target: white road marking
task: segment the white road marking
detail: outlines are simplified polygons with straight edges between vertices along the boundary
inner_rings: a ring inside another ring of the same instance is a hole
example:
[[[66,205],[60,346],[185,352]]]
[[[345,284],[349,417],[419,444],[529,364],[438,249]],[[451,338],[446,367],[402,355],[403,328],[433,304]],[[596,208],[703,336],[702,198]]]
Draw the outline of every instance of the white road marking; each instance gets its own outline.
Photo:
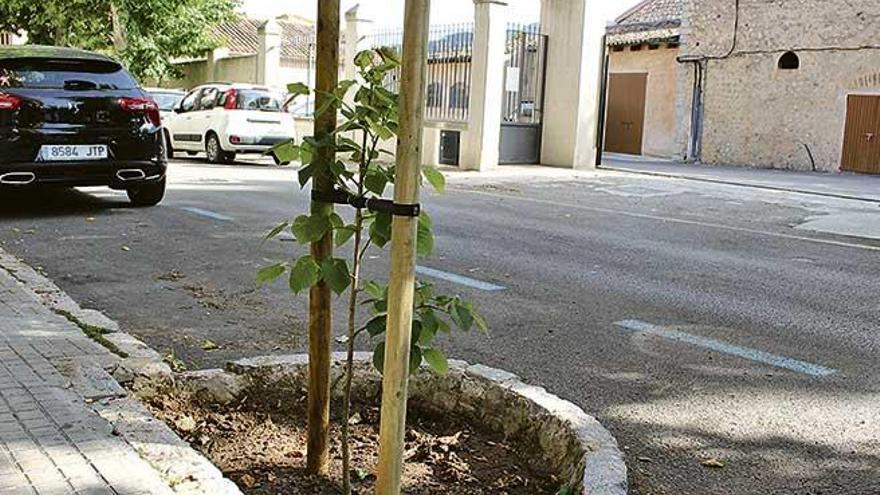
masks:
[[[218,213],[212,211],[199,208],[195,207],[181,207],[182,210],[201,216],[209,218],[216,220],[225,221],[233,221],[234,218]]]
[[[636,320],[626,320],[614,323],[620,327],[632,331],[649,334],[731,355],[781,368],[817,377],[823,377],[834,374],[837,370],[806,362],[757,350],[729,344],[721,341],[674,330],[642,321]]]
[[[416,266],[416,273],[429,277],[451,282],[485,291],[496,291],[505,290],[506,287],[451,273],[422,266]]]
[[[840,247],[853,248],[880,252],[880,246],[814,238],[769,231],[717,224],[707,222],[655,215],[636,213],[628,211],[607,208],[586,206],[555,201],[481,191],[462,189],[455,189],[455,191],[504,199],[508,199],[520,202],[527,202],[550,205],[565,208],[621,215],[636,218],[704,227],[774,237],[784,239],[815,243]]]

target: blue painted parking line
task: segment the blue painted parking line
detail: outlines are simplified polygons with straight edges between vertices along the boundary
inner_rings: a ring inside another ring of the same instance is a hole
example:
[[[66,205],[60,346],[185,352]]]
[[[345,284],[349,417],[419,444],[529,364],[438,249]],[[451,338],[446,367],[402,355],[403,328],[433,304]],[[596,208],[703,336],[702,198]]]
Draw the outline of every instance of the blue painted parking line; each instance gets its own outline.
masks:
[[[201,216],[209,218],[216,220],[225,221],[233,221],[234,218],[218,213],[212,211],[199,208],[195,207],[181,207],[182,210]]]
[[[496,291],[505,290],[506,287],[447,272],[422,266],[417,266],[415,270],[418,274],[437,279],[443,280],[477,289],[485,291]]]
[[[812,376],[822,377],[834,374],[837,370],[806,362],[757,350],[729,344],[714,339],[693,335],[637,320],[627,320],[614,323],[620,327],[632,331],[649,334],[731,355]]]

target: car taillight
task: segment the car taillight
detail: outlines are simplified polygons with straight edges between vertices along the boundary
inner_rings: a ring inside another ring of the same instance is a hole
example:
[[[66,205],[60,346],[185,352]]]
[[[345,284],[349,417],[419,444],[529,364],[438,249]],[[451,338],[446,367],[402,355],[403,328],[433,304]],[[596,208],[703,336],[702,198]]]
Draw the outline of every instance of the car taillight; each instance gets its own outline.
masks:
[[[226,93],[226,97],[225,101],[224,108],[228,110],[232,110],[237,109],[237,103],[238,93],[236,89],[229,89]]]
[[[3,93],[0,93],[0,110],[8,110],[12,111],[20,109],[21,104],[21,99],[16,96]]]
[[[118,102],[120,106],[125,112],[136,113],[140,112],[144,113],[153,125],[157,126],[161,125],[161,119],[158,106],[153,100],[145,98],[120,98]]]

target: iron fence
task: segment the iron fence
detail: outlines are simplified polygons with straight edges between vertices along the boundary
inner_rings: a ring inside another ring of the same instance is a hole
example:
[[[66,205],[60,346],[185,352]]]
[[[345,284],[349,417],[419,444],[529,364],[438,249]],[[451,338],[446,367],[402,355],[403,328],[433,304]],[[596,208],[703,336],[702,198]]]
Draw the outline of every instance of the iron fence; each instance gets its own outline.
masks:
[[[426,91],[425,119],[435,121],[462,122],[468,120],[471,83],[474,31],[474,23],[431,25],[429,32]],[[543,97],[543,77],[546,64],[546,36],[539,34],[539,24],[518,24],[512,23],[507,26],[505,72],[505,83],[503,89],[503,118],[505,122],[540,123]],[[367,38],[367,45],[372,48],[387,47],[401,51],[403,35],[401,28],[376,32]],[[396,93],[399,89],[399,70],[388,75],[386,87]]]
[[[547,36],[539,33],[537,25],[509,26],[507,32],[505,71],[502,106],[502,121],[510,123],[537,124],[542,121],[547,51]]]
[[[437,121],[466,121],[468,117],[468,109],[470,90],[470,79],[472,64],[474,24],[470,23],[435,25],[429,28],[429,34],[427,68],[425,119]],[[394,29],[375,33],[367,39],[370,47],[390,47],[400,51],[402,44],[402,30]],[[396,93],[399,89],[399,70],[388,76],[386,87]]]

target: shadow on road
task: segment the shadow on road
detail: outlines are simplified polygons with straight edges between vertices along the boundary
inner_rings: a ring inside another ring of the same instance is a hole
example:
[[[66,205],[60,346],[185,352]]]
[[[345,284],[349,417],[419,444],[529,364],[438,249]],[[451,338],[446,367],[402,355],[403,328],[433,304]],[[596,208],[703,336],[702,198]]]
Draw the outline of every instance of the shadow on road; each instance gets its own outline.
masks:
[[[49,189],[27,189],[5,190],[0,191],[0,219],[35,218],[56,217],[78,215],[85,213],[97,213],[110,209],[131,207],[130,203],[122,197],[118,199],[98,197],[83,191],[71,188],[53,188]]]

